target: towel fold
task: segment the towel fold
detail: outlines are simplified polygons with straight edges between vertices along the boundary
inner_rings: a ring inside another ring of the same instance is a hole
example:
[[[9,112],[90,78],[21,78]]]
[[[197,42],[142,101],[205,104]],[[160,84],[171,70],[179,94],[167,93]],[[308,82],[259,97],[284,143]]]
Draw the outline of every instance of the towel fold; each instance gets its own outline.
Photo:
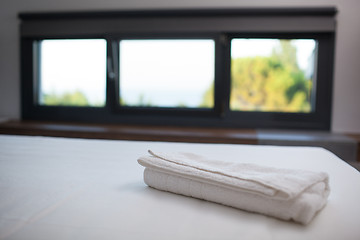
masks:
[[[309,223],[313,218],[317,212],[325,206],[330,191],[328,177],[327,173],[292,169],[284,169],[261,166],[247,163],[238,163],[222,161],[210,160],[198,155],[190,153],[166,153],[149,151],[150,156],[145,156],[138,159],[139,164],[145,167],[144,176],[144,180],[147,185],[154,188],[210,201],[237,208],[252,212],[256,212],[285,220],[293,220],[300,223],[305,224]]]

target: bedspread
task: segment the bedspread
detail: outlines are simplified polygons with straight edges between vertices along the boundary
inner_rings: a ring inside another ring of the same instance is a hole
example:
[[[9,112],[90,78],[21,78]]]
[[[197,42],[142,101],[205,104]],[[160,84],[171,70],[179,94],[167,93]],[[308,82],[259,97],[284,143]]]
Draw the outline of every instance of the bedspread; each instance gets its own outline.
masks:
[[[289,147],[246,145],[181,143],[130,141],[93,140],[43,137],[0,135],[0,239],[32,240],[47,239],[182,239],[314,239],[341,239],[354,240],[359,239],[360,233],[359,223],[360,217],[360,176],[359,172],[327,150],[315,147]],[[197,199],[159,191],[146,186],[143,180],[143,169],[137,162],[138,157],[145,154],[149,148],[155,151],[177,151],[194,152],[212,159],[224,158],[241,163],[253,163],[271,167],[278,167],[322,171],[329,173],[331,193],[326,207],[306,226],[292,222],[280,220]]]

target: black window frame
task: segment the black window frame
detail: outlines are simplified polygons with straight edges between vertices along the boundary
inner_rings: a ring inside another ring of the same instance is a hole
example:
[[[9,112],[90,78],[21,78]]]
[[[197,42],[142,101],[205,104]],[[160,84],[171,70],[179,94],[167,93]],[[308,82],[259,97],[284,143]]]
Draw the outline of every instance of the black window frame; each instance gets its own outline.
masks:
[[[115,101],[112,105],[112,107],[116,113],[127,115],[143,113],[149,115],[177,116],[192,117],[196,116],[201,117],[217,117],[220,113],[220,108],[217,101],[215,99],[222,99],[221,92],[217,89],[221,88],[220,76],[218,75],[222,72],[221,65],[213,63],[215,64],[214,81],[214,108],[202,108],[172,107],[130,106],[123,106],[119,104],[119,85],[121,84],[121,80],[119,77],[119,68],[116,69],[114,73],[115,77],[114,81],[115,91]],[[111,36],[112,48],[112,52],[114,52],[115,58],[113,58],[116,63],[112,65],[118,65],[119,61],[119,42],[122,40],[213,40],[215,47],[214,52],[216,60],[219,54],[220,44],[220,38],[218,34],[210,33],[176,33],[168,32],[170,33],[132,34],[119,34]]]
[[[316,74],[313,87],[312,92],[316,92],[312,103],[312,111],[304,113],[302,112],[293,113],[287,112],[276,112],[236,111],[231,111],[229,106],[227,106],[228,113],[226,113],[230,119],[236,119],[239,125],[241,121],[245,125],[251,122],[251,128],[260,125],[265,120],[272,121],[271,127],[276,128],[293,128],[294,123],[299,129],[317,129],[330,130],[330,121],[325,129],[323,125],[327,120],[331,118],[331,104],[332,83],[328,82],[330,71],[316,71]],[[294,32],[290,33],[236,33],[227,35],[230,39],[237,38],[248,38],[265,39],[270,38],[275,39],[311,39],[316,40],[317,44],[316,65],[317,63],[316,69],[320,68],[322,69],[327,66],[331,66],[333,61],[333,54],[327,46],[334,46],[334,35],[331,33],[315,33]],[[227,59],[231,59],[230,54],[230,48],[226,51],[228,55]],[[227,65],[228,71],[228,75],[231,72],[230,65]],[[230,80],[230,75],[226,76]],[[231,87],[231,83],[227,86]],[[230,90],[227,91],[230,95]]]
[[[332,95],[335,42],[335,21],[336,8],[332,7],[322,8],[239,9],[151,10],[100,12],[24,13],[18,14],[21,20],[20,37],[21,61],[21,117],[25,120],[65,121],[72,122],[105,123],[124,123],[152,125],[205,126],[210,127],[313,129],[320,130],[329,130],[331,126]],[[214,109],[190,108],[128,107],[119,106],[119,41],[123,39],[213,39],[215,43],[215,80]],[[230,88],[230,42],[233,37],[256,38],[310,38],[318,41],[318,62],[317,66],[315,111],[308,113],[250,112],[229,111]],[[107,51],[106,102],[104,107],[45,106],[37,104],[36,98],[38,89],[37,85],[39,41],[47,39],[105,39],[107,43]],[[254,25],[254,30],[243,25],[244,30],[222,29],[221,22],[231,21],[235,20],[241,24],[242,17]],[[267,30],[265,18],[274,21],[275,25],[273,29]],[[205,26],[206,21],[215,22],[220,20],[219,27],[215,24],[213,28]],[[286,28],[286,23],[281,23],[282,18],[291,20],[290,26]],[[194,22],[195,27],[183,27],[190,23]],[[104,31],[96,30],[102,28],[103,24],[108,24]],[[307,27],[303,27],[297,20],[304,21]],[[149,22],[149,26],[141,27],[144,22]],[[133,28],[126,28],[126,20]],[[179,26],[175,20],[180,20]],[[169,23],[160,24],[168,20]],[[292,23],[296,29],[292,30]],[[94,30],[90,25],[95,25]],[[316,24],[312,24],[313,18]]]

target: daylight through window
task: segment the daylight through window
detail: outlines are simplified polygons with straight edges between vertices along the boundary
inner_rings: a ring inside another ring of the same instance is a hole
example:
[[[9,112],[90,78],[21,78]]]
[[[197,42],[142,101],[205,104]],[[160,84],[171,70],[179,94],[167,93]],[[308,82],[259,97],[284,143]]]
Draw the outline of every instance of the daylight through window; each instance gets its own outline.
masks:
[[[213,89],[215,77],[214,73],[215,61],[215,48],[213,40],[120,40],[120,81],[119,88],[121,105],[126,106],[157,107],[206,108],[210,108],[214,106]]]
[[[336,8],[221,9],[165,10],[55,13],[20,13],[21,59],[21,92],[22,118],[32,120],[137,124],[161,124],[181,126],[233,127],[250,128],[289,128],[327,130],[331,127],[332,89],[336,20]]]
[[[76,40],[42,40],[40,44],[40,51],[39,62],[40,66],[39,85],[39,104],[51,106],[90,106],[99,107],[105,105],[106,93],[106,41],[101,39],[78,39]]]
[[[316,47],[316,41],[312,39],[240,39],[236,38],[231,41],[231,84],[230,109],[234,111],[254,111],[277,112],[309,112],[314,111],[312,102],[314,99],[312,95],[315,78],[314,74],[315,60],[317,52]]]

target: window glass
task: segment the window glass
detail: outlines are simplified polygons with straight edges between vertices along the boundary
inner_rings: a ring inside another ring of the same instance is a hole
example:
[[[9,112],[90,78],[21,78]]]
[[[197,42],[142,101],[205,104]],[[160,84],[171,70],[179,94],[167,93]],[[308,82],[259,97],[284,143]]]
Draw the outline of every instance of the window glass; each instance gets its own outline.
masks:
[[[119,88],[120,96],[120,104],[124,106],[159,107],[211,108],[214,104],[214,70],[215,46],[214,41],[209,39],[205,40],[169,40],[163,39],[161,40],[124,40],[120,41],[120,80]]]
[[[66,106],[104,106],[106,97],[106,41],[102,39],[78,39],[74,40],[44,40],[40,42],[40,53],[39,94],[38,98],[41,105]]]
[[[231,40],[231,82],[230,109],[234,111],[251,111],[274,112],[310,112],[314,111],[313,102],[315,98],[312,94],[315,83],[314,71],[317,48],[317,44],[315,40],[311,39],[263,39],[241,38],[236,38]]]

